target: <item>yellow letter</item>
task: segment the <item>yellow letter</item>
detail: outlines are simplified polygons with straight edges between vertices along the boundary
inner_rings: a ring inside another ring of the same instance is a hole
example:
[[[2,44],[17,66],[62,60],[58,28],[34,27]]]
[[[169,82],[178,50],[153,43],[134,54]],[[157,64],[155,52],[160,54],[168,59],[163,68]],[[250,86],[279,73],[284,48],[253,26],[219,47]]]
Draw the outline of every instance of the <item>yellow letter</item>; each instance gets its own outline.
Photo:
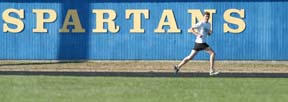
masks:
[[[197,21],[199,21],[203,20],[204,16],[204,14],[203,16],[200,10],[191,9],[193,10],[188,10],[188,14],[189,12],[192,16],[191,15],[192,24],[191,22],[191,27],[197,23]],[[203,11],[211,13],[210,14],[210,18],[208,22],[212,25],[213,17],[213,13],[216,13],[216,10],[214,9],[208,9]],[[188,31],[189,32],[191,32],[189,28]],[[212,27],[211,25],[211,29],[212,31]]]
[[[149,11],[146,9],[142,10],[126,10],[126,19],[129,19],[131,14],[135,14],[134,15],[133,23],[134,21],[133,29],[130,29],[130,32],[137,33],[143,33],[145,32],[144,29],[141,29],[141,14],[144,14],[145,19],[148,19],[149,17]]]
[[[68,26],[70,25],[75,27],[74,28],[73,30],[72,28],[72,32],[85,32],[85,29],[83,29],[79,18],[78,13],[76,9],[69,9],[67,12],[64,22],[63,26],[62,27],[59,31],[60,32],[69,32]],[[72,17],[72,21],[68,21],[70,20],[70,17]]]
[[[119,31],[119,26],[116,26],[114,21],[112,21],[116,18],[116,14],[114,10],[101,10],[97,9],[99,10],[93,10],[93,13],[97,14],[96,15],[96,28],[92,30],[94,31],[92,32],[107,32],[107,29],[104,29],[104,22],[107,22],[108,24],[108,30],[111,32],[115,33]],[[104,15],[105,13],[109,15],[110,16],[106,19],[104,19]]]
[[[244,31],[244,30],[246,27],[245,21],[241,20],[243,19],[236,18],[231,16],[231,13],[238,13],[240,16],[240,18],[244,18],[245,14],[244,13],[244,9],[239,10],[235,9],[228,9],[230,10],[226,10],[224,13],[224,20],[228,22],[229,23],[235,24],[239,26],[238,27],[237,29],[233,29],[229,27],[227,23],[224,23],[224,33],[228,32],[233,33],[239,33],[243,31]]]
[[[179,29],[178,29],[174,15],[173,11],[171,10],[164,10],[162,14],[162,16],[159,22],[158,27],[153,31],[159,33],[163,33],[165,32],[163,28],[164,25],[167,25],[171,28],[166,32],[171,33],[178,33],[182,31]],[[165,22],[166,17],[167,17],[167,21],[169,22]]]
[[[33,8],[32,12],[35,13],[37,18],[36,19],[37,25],[36,23],[36,28],[32,30],[34,31],[32,32],[47,32],[47,29],[44,28],[44,22],[54,22],[56,19],[57,15],[55,11],[51,9],[40,9],[42,10],[38,9],[36,9],[34,10]],[[47,13],[49,14],[49,18],[45,19],[44,18],[44,14]]]
[[[13,12],[14,13],[16,13],[19,17],[19,18],[23,19],[24,17],[24,10],[22,9],[19,10],[15,9],[8,9],[4,11],[2,15],[3,20],[6,22],[7,22],[6,24],[5,22],[3,25],[3,32],[9,32],[16,33],[21,32],[24,28],[24,23],[20,20],[10,16],[8,15]],[[16,25],[17,27],[14,29],[8,27],[8,24],[7,23],[8,23],[12,24]]]

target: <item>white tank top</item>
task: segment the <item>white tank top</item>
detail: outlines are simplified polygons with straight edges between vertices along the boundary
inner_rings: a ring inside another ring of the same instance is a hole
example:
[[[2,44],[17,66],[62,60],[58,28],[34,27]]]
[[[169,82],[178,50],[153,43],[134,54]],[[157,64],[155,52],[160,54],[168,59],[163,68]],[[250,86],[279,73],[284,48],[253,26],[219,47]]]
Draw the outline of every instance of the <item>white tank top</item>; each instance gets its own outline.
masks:
[[[197,29],[199,34],[203,36],[199,37],[201,36],[197,36],[195,42],[198,43],[205,43],[206,41],[205,40],[207,36],[210,29],[211,25],[208,21],[207,23],[203,21],[201,22],[199,22],[194,26],[191,28]]]

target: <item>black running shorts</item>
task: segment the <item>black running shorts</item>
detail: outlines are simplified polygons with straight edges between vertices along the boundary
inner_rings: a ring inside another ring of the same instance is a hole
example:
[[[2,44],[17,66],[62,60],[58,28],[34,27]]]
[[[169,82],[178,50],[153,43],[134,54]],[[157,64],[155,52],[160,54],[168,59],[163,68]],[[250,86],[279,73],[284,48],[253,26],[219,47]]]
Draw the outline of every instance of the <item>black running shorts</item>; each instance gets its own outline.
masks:
[[[195,43],[194,48],[193,49],[197,51],[205,50],[205,49],[209,47],[210,46],[206,43]]]

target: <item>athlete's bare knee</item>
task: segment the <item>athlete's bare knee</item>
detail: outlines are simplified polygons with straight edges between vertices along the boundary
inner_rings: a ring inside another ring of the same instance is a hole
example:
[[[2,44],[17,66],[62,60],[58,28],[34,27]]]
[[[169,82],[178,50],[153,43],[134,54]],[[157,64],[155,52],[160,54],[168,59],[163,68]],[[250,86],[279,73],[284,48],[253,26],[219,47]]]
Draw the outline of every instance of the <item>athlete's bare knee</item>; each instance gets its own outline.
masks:
[[[217,54],[214,52],[212,52],[211,55],[215,56]]]
[[[187,61],[188,61],[192,59],[189,55],[187,58],[186,56],[184,60]]]
[[[209,52],[210,56],[215,56],[216,55],[215,52]]]

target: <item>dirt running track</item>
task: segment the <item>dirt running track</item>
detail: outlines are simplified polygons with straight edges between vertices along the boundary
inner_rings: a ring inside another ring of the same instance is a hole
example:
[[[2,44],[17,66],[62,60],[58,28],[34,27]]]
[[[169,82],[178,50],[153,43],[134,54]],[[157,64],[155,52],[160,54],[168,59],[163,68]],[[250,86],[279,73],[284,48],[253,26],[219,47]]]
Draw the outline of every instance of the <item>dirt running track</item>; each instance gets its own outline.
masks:
[[[178,64],[180,61],[63,61],[59,62],[55,61],[1,61],[0,68],[0,75],[64,75],[87,76],[122,76],[155,77],[173,77],[177,76],[184,77],[203,77],[208,76],[209,66],[209,61],[192,61],[186,64],[181,70],[180,74],[176,75],[174,74],[173,65]],[[237,62],[227,61],[219,61],[215,63],[215,67],[222,72],[221,77],[284,77],[288,77],[288,66],[287,62],[283,61],[244,61]]]

